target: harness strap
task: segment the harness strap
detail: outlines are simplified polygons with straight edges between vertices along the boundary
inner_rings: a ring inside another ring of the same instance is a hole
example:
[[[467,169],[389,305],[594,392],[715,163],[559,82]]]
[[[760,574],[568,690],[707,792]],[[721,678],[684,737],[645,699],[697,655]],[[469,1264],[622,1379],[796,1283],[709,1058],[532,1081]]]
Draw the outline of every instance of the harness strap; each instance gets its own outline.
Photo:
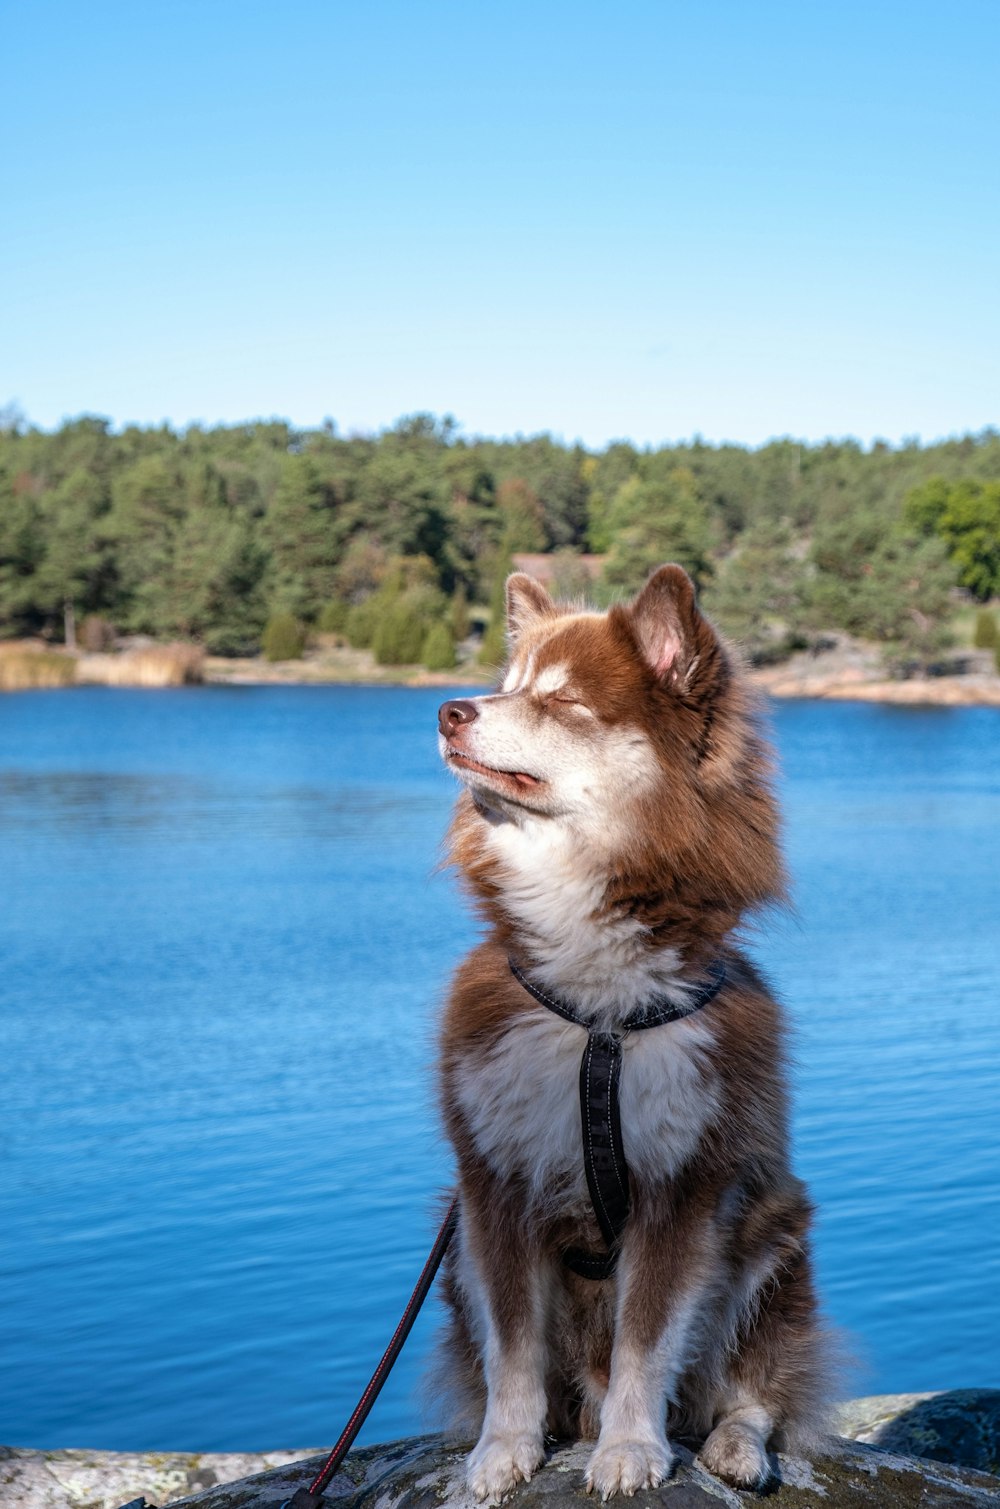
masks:
[[[583,1119],[584,1163],[589,1193],[606,1245],[612,1249],[618,1241],[629,1213],[629,1174],[623,1147],[620,1117],[620,1083],[622,1059],[622,1041],[615,1035],[589,1032],[581,1063],[580,1084],[581,1108],[586,1110]]]
[[[620,1116],[620,1085],[624,1039],[630,1031],[647,1029],[683,1019],[704,1007],[719,994],[727,975],[721,959],[710,965],[707,981],[683,1007],[662,997],[624,1018],[619,1028],[612,1030],[596,1028],[577,1009],[533,984],[512,957],[508,962],[513,976],[534,999],[561,1018],[581,1027],[588,1033],[580,1068],[580,1096],[584,1167],[591,1204],[607,1249],[603,1255],[572,1248],[563,1253],[564,1264],[582,1277],[602,1281],[614,1272],[630,1207],[629,1172],[624,1150]]]

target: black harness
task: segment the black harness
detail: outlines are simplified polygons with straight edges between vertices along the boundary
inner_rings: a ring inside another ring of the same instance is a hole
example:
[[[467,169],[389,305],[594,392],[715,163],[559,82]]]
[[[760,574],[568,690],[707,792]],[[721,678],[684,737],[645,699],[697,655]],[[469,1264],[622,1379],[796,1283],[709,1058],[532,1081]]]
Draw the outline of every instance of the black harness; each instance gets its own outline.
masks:
[[[719,960],[709,967],[708,980],[683,1007],[661,998],[626,1017],[614,1030],[598,1030],[569,1004],[545,993],[527,978],[514,960],[509,959],[510,970],[521,986],[537,1001],[563,1019],[583,1028],[588,1033],[579,1073],[584,1165],[591,1203],[608,1251],[601,1255],[571,1247],[562,1256],[568,1268],[586,1279],[601,1280],[610,1276],[617,1263],[621,1239],[629,1212],[629,1172],[624,1152],[620,1118],[619,1091],[624,1038],[633,1031],[660,1026],[686,1018],[716,998],[726,979],[725,965]]]

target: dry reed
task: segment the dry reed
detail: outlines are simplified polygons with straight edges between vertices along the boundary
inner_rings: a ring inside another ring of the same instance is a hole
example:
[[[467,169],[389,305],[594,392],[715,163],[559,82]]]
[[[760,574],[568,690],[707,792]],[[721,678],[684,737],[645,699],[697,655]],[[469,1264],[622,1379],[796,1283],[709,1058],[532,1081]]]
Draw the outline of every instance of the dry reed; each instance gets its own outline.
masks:
[[[79,681],[113,686],[172,687],[202,682],[204,669],[204,652],[201,647],[189,644],[176,643],[136,648],[117,654],[94,654],[82,656],[78,662],[77,677]]]
[[[55,651],[16,644],[0,645],[0,691],[17,691],[29,689],[61,687],[73,684],[76,678],[76,662],[72,657]]]

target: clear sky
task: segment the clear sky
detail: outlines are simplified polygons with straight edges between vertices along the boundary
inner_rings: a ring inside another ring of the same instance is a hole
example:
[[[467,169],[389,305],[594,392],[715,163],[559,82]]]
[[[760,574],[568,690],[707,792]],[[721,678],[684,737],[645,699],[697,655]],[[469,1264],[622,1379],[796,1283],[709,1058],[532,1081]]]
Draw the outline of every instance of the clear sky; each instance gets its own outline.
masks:
[[[694,435],[756,443],[773,435],[935,438],[1000,422],[1000,0],[704,0],[440,3],[436,0],[134,1],[5,0],[1,50],[0,394],[44,427],[86,410],[121,422],[218,422],[279,414],[305,426],[332,416],[341,431],[377,429],[414,410],[453,414],[470,435],[549,431],[598,446],[614,436],[652,443]]]

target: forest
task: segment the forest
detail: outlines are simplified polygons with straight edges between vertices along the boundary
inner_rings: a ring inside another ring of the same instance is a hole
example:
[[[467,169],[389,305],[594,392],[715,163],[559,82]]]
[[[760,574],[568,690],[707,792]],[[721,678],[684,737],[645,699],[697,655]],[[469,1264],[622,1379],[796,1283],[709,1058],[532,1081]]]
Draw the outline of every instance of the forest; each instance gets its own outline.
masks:
[[[542,435],[501,440],[465,437],[452,419],[413,415],[376,435],[339,435],[333,423],[307,430],[276,420],[215,427],[115,427],[105,418],[83,416],[42,432],[8,409],[0,422],[0,639],[35,637],[101,649],[123,635],[190,640],[216,655],[295,654],[313,633],[338,634],[385,662],[453,666],[456,646],[481,628],[483,660],[501,660],[499,590],[515,553],[548,552],[557,591],[608,602],[637,588],[654,565],[679,560],[697,580],[705,610],[761,664],[840,631],[877,644],[891,665],[929,665],[951,644],[956,611],[1000,595],[1000,432],[994,429],[934,444],[775,441],[757,448],[700,441],[646,449],[621,441],[595,451]],[[585,572],[583,553],[602,560]]]

